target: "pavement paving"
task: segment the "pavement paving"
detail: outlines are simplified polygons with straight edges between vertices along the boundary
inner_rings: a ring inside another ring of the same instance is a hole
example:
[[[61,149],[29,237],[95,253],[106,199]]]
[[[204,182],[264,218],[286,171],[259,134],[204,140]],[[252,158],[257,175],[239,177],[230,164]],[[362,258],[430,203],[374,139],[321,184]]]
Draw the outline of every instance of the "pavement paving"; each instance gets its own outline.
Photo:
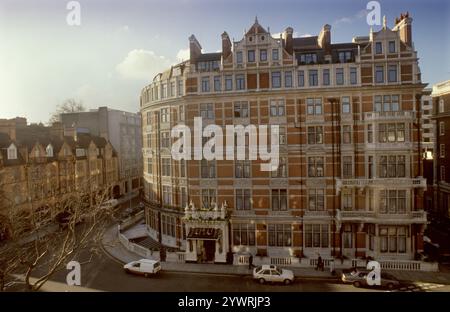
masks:
[[[81,286],[65,286],[68,270],[59,270],[42,291],[114,291],[137,292],[254,292],[269,294],[273,292],[387,292],[384,288],[363,287],[357,288],[336,280],[321,280],[297,278],[294,283],[288,286],[276,284],[260,284],[252,279],[249,274],[245,275],[213,274],[201,272],[180,272],[163,270],[156,275],[147,278],[140,276],[125,273],[121,262],[103,253],[95,255],[90,261],[81,261]],[[450,286],[446,285],[432,286],[434,285],[404,284],[402,288],[394,291],[407,292],[450,292]]]
[[[223,274],[239,276],[240,275],[251,275],[251,270],[246,266],[241,266],[225,264],[206,264],[186,263],[162,262],[161,264],[163,271],[196,273],[209,274]],[[117,226],[115,225],[107,229],[104,234],[103,241],[103,250],[113,259],[121,264],[142,259],[142,257],[128,250],[119,242],[117,234]],[[398,280],[406,282],[413,282],[425,284],[450,285],[450,273],[444,272],[399,271],[394,271],[386,271],[395,276]],[[312,268],[306,268],[286,267],[294,272],[295,276],[301,279],[322,280],[336,281],[339,280],[339,270],[337,276],[332,276],[329,271],[317,271]]]

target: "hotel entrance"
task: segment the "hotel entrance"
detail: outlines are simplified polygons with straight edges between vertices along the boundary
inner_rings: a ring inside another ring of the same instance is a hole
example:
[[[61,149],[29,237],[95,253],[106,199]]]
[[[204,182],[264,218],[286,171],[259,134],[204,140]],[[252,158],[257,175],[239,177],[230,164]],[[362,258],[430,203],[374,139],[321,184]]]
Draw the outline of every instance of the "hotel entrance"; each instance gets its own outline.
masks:
[[[214,263],[215,257],[216,241],[214,240],[197,240],[197,249],[199,252],[197,255],[197,262],[202,263]]]
[[[228,237],[228,221],[226,215],[226,204],[222,204],[220,210],[216,205],[214,209],[210,210],[197,210],[192,202],[185,208],[185,217],[183,220],[186,230],[186,241],[185,262],[208,263],[226,263],[227,259],[227,252],[229,248]]]

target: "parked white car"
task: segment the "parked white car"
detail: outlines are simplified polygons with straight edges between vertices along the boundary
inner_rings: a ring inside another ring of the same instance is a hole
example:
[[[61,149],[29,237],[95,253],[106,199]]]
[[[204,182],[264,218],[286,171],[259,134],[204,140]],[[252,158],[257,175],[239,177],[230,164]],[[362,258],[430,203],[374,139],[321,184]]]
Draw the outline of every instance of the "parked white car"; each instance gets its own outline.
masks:
[[[125,272],[130,273],[141,275],[143,275],[146,277],[153,275],[157,273],[161,270],[161,266],[159,261],[146,259],[141,259],[137,261],[133,261],[124,265],[123,269],[124,267]]]
[[[295,277],[294,276],[293,271],[279,268],[273,265],[262,265],[254,268],[253,273],[253,278],[259,281],[259,283],[263,284],[267,282],[276,282],[283,283],[287,285],[292,283]]]

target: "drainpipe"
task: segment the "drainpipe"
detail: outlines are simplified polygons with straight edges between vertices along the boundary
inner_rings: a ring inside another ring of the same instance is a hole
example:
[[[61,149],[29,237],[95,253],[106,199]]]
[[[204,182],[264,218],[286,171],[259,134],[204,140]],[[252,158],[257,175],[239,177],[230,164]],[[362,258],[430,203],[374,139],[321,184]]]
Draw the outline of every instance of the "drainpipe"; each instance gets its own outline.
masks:
[[[335,245],[336,237],[336,224],[335,220],[336,216],[336,198],[335,200],[336,188],[335,167],[336,163],[335,158],[335,134],[336,136],[335,129],[335,98],[330,98],[328,99],[331,105],[332,113],[332,165],[333,187],[333,216],[332,220],[333,236],[333,257],[337,256],[336,255],[336,249]]]
[[[420,125],[421,117],[421,98],[422,94],[418,93],[420,94],[416,94],[416,122],[415,126],[417,127],[417,137],[418,135],[417,144],[418,149],[417,154],[417,163],[418,167],[417,172],[417,176],[423,176],[422,171],[422,164],[421,157],[422,159],[421,146],[421,123]],[[411,246],[411,251],[414,252],[414,256],[416,253],[415,242],[418,237],[417,235],[419,230],[419,226],[415,227],[414,225],[410,225],[410,232],[412,241]],[[414,205],[415,205],[414,209],[416,212],[418,205],[418,193],[419,191],[416,187],[414,190]],[[411,233],[414,228],[414,237]]]
[[[155,115],[157,120],[156,125],[157,123],[157,140],[156,138],[157,147],[156,152],[157,150],[158,172],[158,181],[159,199],[158,220],[158,240],[161,247],[162,245],[162,222],[161,213],[163,206],[162,182],[162,175],[161,169],[162,165],[161,162],[161,158],[160,131],[160,116],[159,112],[155,112]]]
[[[300,123],[298,120],[298,116],[299,112],[297,112],[295,116],[295,128],[298,129],[299,133],[299,150],[300,148],[299,152],[300,158],[302,154],[301,129]],[[302,246],[299,246],[302,248],[301,252],[302,254],[300,258],[303,257],[303,252],[304,238],[303,240],[304,234],[304,219],[303,217],[304,213],[304,209],[302,209],[301,212],[300,218],[302,237]],[[300,179],[304,178],[303,177],[303,169],[302,171],[303,166],[301,164],[300,166]],[[305,128],[306,134],[306,140],[308,140],[307,127]],[[324,140],[324,131],[322,131],[322,143]],[[302,179],[300,182],[300,188],[302,185]]]

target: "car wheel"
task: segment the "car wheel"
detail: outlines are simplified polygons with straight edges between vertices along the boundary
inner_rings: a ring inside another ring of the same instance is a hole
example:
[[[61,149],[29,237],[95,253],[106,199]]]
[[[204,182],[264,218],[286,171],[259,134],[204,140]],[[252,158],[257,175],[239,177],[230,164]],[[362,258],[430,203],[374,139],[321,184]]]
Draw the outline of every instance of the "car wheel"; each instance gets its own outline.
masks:
[[[265,282],[264,278],[260,278],[259,281],[260,284],[264,284]]]
[[[130,272],[130,270],[129,269],[125,269],[125,271],[128,275]]]
[[[358,287],[362,286],[360,285],[362,284],[358,281],[354,281],[356,282],[353,282],[353,286]]]
[[[394,289],[394,284],[393,283],[389,283],[387,286],[388,289],[390,290]]]
[[[292,281],[288,279],[286,279],[285,281],[284,279],[284,284],[287,285],[291,284]]]

